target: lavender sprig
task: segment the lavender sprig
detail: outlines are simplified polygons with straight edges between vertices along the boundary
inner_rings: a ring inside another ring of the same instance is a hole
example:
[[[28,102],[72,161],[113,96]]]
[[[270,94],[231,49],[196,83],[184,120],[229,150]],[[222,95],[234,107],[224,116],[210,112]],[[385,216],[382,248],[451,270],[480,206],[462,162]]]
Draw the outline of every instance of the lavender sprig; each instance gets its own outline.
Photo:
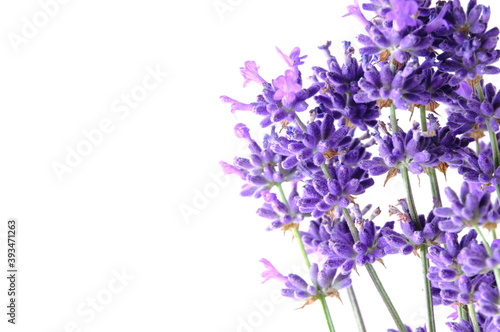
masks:
[[[221,162],[226,173],[236,174],[245,181],[241,194],[263,201],[257,215],[270,220],[267,230],[291,231],[310,272],[310,280],[298,275],[281,275],[266,259],[264,276],[284,283],[283,295],[309,303],[321,302],[329,330],[335,331],[326,298],[347,289],[360,332],[366,330],[350,281],[350,273],[358,266],[365,266],[389,310],[399,331],[412,331],[402,321],[371,265],[387,255],[419,252],[424,276],[427,311],[427,326],[416,331],[436,332],[433,305],[456,305],[461,320],[446,323],[452,331],[494,331],[500,328],[499,288],[500,282],[500,244],[495,229],[500,219],[500,153],[498,143],[500,115],[500,95],[492,83],[485,83],[483,75],[499,74],[500,70],[494,66],[500,55],[496,47],[500,33],[498,28],[488,28],[491,14],[490,8],[471,0],[463,8],[459,0],[439,1],[433,6],[429,0],[372,0],[360,5],[356,0],[347,13],[361,22],[366,32],[359,36],[361,58],[357,59],[355,47],[349,42],[343,42],[344,64],[330,53],[331,42],[319,47],[327,57],[327,67],[314,66],[310,83],[303,80],[304,57],[296,47],[288,55],[277,49],[285,64],[284,72],[273,80],[262,77],[255,62],[247,61],[241,69],[245,86],[251,82],[262,85],[262,92],[253,103],[242,103],[226,96],[220,97],[235,111],[252,112],[261,117],[260,126],[270,130],[262,143],[255,142],[245,124],[237,124],[235,134],[248,142],[250,156],[236,158],[232,164]],[[399,199],[399,208],[390,205],[389,214],[398,218],[400,231],[393,220],[381,224],[366,216],[356,203],[375,183],[372,177],[386,175],[386,182],[399,173],[403,179],[405,199]],[[419,215],[410,177],[428,173],[431,185],[433,209]],[[436,169],[446,174],[448,168],[461,175],[463,182],[460,195],[450,188],[444,190],[450,202],[442,202]],[[401,112],[420,110],[420,123],[414,122],[408,131],[400,121],[404,116]],[[435,116],[427,112],[447,115],[447,125],[442,127]],[[390,131],[380,118],[389,107]],[[486,236],[483,229],[491,230],[493,242]],[[375,13],[376,18],[368,19],[364,11]],[[301,119],[308,110],[309,122]],[[476,151],[468,147],[475,140]]]

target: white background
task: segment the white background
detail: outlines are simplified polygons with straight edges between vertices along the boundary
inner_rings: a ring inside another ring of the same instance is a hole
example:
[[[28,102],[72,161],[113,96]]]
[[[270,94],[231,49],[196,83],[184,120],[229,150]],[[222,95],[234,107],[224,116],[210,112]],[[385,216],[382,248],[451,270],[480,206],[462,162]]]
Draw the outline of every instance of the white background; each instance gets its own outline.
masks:
[[[218,98],[224,94],[249,103],[260,90],[254,83],[243,89],[239,69],[246,60],[256,60],[268,82],[287,69],[274,47],[279,46],[287,55],[296,45],[309,55],[302,69],[306,78],[312,66],[325,66],[324,56],[316,47],[331,39],[334,51],[340,55],[341,43],[362,31],[353,18],[342,18],[350,1],[318,1],[206,0],[184,1],[126,0],[116,1],[74,0],[59,4],[49,19],[43,23],[42,2],[25,0],[0,3],[0,90],[0,268],[6,270],[6,222],[10,217],[18,220],[19,249],[18,325],[6,324],[7,279],[0,281],[0,330],[52,332],[75,331],[174,331],[178,332],[327,331],[319,303],[297,311],[302,303],[274,299],[280,285],[271,282],[262,285],[260,258],[265,257],[284,273],[301,272],[300,252],[289,234],[265,232],[266,222],[253,214],[258,205],[254,200],[239,197],[240,179],[221,176],[218,161],[229,161],[243,149],[232,133],[235,123],[250,119],[241,113],[234,116]],[[413,327],[424,322],[423,294],[419,258],[412,257],[386,259],[387,269],[377,266],[405,322]],[[394,325],[363,269],[353,277],[369,331],[384,331]],[[55,163],[66,164],[69,151],[87,143],[84,132],[95,131],[107,118],[113,129],[91,146],[92,150],[59,178],[54,170]],[[115,111],[123,96],[137,90],[152,68],[169,74],[127,114]],[[337,331],[355,331],[347,295],[342,293],[344,304],[332,298],[329,302]],[[400,182],[394,178],[386,188],[386,200],[380,201],[380,189],[375,189],[363,200],[383,208],[396,203]],[[418,198],[425,203],[430,194],[424,177]],[[90,314],[88,303],[93,297],[105,302]],[[115,273],[125,273],[131,280],[117,284]],[[26,25],[36,19],[41,27],[30,31]],[[20,45],[12,42],[13,35],[23,39]],[[208,189],[211,198],[200,199]],[[181,214],[188,206],[192,215]],[[229,7],[217,10],[215,4]]]

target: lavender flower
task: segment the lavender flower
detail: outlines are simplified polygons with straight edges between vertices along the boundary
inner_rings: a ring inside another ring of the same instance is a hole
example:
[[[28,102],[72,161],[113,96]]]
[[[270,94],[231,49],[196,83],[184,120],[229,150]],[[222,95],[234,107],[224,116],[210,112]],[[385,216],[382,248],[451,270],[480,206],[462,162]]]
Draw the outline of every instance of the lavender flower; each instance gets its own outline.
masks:
[[[275,184],[296,179],[300,174],[294,173],[293,170],[285,170],[279,167],[281,161],[284,157],[275,153],[270,149],[270,136],[266,136],[262,148],[257,142],[253,140],[249,133],[249,129],[243,124],[237,124],[235,127],[236,136],[245,140],[249,143],[248,147],[251,152],[250,158],[235,157],[233,165],[223,162],[219,162],[226,174],[235,174],[247,182],[242,189],[241,196],[249,196],[260,197],[263,191],[271,189]]]
[[[461,267],[458,262],[458,256],[463,248],[467,247],[471,242],[475,241],[477,234],[473,229],[468,234],[464,235],[458,242],[458,235],[454,233],[445,233],[445,247],[434,245],[429,248],[428,258],[433,264],[429,269],[428,277],[431,281],[433,298],[433,302],[436,304],[450,305],[455,302],[459,302],[465,304],[472,300],[472,296],[475,289],[473,284],[473,280],[463,274]]]
[[[364,193],[366,189],[374,184],[374,180],[368,177],[366,172],[362,169],[358,167],[349,167],[342,165],[337,166],[329,165],[328,170],[332,177],[331,179],[325,179],[320,177],[306,181],[303,195],[298,200],[299,210],[304,213],[309,213],[316,218],[321,216],[331,210],[337,211],[348,206],[354,198],[353,195],[358,195]]]
[[[479,75],[500,73],[493,65],[500,57],[500,50],[495,49],[500,33],[497,27],[489,30],[490,8],[471,0],[464,9],[458,0],[438,1],[433,7],[430,0],[371,0],[361,6],[356,0],[347,13],[361,22],[366,32],[357,37],[362,44],[358,59],[350,42],[344,42],[344,64],[330,53],[331,42],[319,47],[327,57],[327,67],[313,67],[312,83],[307,87],[302,80],[303,59],[297,46],[289,55],[277,50],[287,67],[282,74],[271,80],[264,80],[255,61],[247,61],[241,69],[245,86],[252,81],[263,86],[262,92],[253,103],[243,103],[223,95],[220,99],[230,104],[233,112],[240,110],[254,113],[261,117],[260,127],[270,127],[261,144],[254,141],[244,123],[235,127],[236,136],[248,142],[249,156],[235,158],[232,164],[221,163],[226,173],[235,174],[244,180],[242,195],[263,199],[256,214],[268,220],[267,230],[279,229],[292,231],[310,267],[308,278],[294,274],[283,275],[268,261],[262,258],[264,281],[275,279],[282,284],[282,295],[310,304],[320,299],[332,332],[331,321],[324,302],[326,296],[340,297],[340,290],[351,285],[350,275],[357,266],[365,266],[379,289],[380,284],[371,264],[382,262],[386,255],[420,253],[424,263],[428,257],[430,262],[425,281],[428,304],[453,306],[458,309],[446,325],[454,332],[500,330],[500,297],[498,289],[500,265],[500,239],[487,242],[486,237],[477,238],[480,228],[495,229],[500,219],[500,203],[494,192],[500,193],[500,168],[495,137],[500,138],[500,94],[492,84],[485,84]],[[367,218],[368,208],[361,210],[354,200],[374,184],[372,177],[388,173],[386,181],[399,172],[403,173],[407,198],[399,200],[399,207],[389,206],[389,212],[396,220],[375,222],[379,209]],[[420,215],[406,203],[413,196],[406,170],[418,175],[426,172],[431,180],[433,209]],[[434,167],[445,173],[448,166],[464,178],[460,194],[447,187],[444,191],[450,203],[443,205],[438,194],[439,190]],[[416,122],[405,132],[398,125],[396,108],[412,111],[420,106],[422,127]],[[446,105],[447,125],[442,127],[435,115],[440,104]],[[378,117],[391,105],[391,133]],[[415,328],[416,332],[437,331],[430,316],[426,327]],[[405,328],[394,309],[388,305],[399,331]],[[372,11],[376,16],[369,21],[362,10]],[[306,110],[309,114],[308,122],[298,117]],[[483,131],[489,131],[490,139],[482,139]],[[478,319],[456,320],[466,315]],[[475,139],[476,152],[468,146]]]
[[[354,100],[359,103],[381,100],[382,101],[391,100],[398,109],[407,109],[410,104],[415,104],[426,105],[430,103],[430,93],[426,91],[424,86],[420,83],[425,79],[421,69],[417,63],[411,63],[402,67],[393,72],[388,62],[381,62],[379,71],[375,66],[370,64],[365,67],[365,77],[359,80],[359,84],[361,91],[354,96]]]
[[[358,103],[352,97],[359,92],[358,81],[363,77],[364,73],[363,69],[354,57],[354,49],[349,42],[344,42],[344,49],[345,59],[344,64],[340,65],[335,57],[331,55],[329,49],[332,42],[328,42],[319,48],[325,52],[328,59],[328,70],[318,67],[313,67],[315,74],[314,78],[320,83],[322,94],[316,95],[315,100],[320,106],[320,111],[331,115],[336,119],[340,118],[353,126],[362,130],[375,126],[377,122],[376,120],[379,116],[379,111],[374,101]]]
[[[425,332],[428,330],[424,327],[417,327],[414,331],[415,332]],[[409,327],[410,326],[405,325],[407,332],[413,332],[413,330]],[[390,329],[388,329],[387,332],[398,332],[398,330]]]
[[[275,151],[288,151],[292,154],[283,161],[282,166],[285,169],[290,169],[302,162],[312,161],[314,165],[319,166],[324,163],[327,159],[335,155],[345,152],[344,148],[351,140],[351,136],[348,135],[349,127],[342,127],[336,130],[333,124],[333,119],[330,115],[326,115],[322,121],[318,120],[307,125],[307,133],[300,133],[296,135],[296,140],[292,140],[283,138],[277,140],[279,148],[275,145],[274,148]]]
[[[258,73],[259,68],[254,61],[249,61],[245,62],[245,67],[240,68],[240,71],[243,76],[245,80],[243,86],[246,87],[246,85],[250,82],[255,82],[259,84],[262,84],[266,82]]]
[[[450,331],[455,332],[472,332],[474,331],[472,325],[467,321],[460,319],[459,322],[447,322],[446,324],[450,329]]]
[[[486,316],[497,316],[495,320],[497,325],[500,329],[500,313],[499,296],[498,289],[493,287],[487,283],[484,282],[479,285],[478,293],[477,291],[479,312]]]
[[[360,162],[360,167],[369,171],[370,175],[375,176],[383,174],[392,169],[397,169],[400,167],[407,167],[413,174],[421,174],[426,167],[436,167],[440,162],[457,163],[462,159],[461,150],[471,141],[465,138],[459,139],[453,135],[448,128],[440,128],[434,136],[423,136],[421,132],[414,127],[406,133],[402,131],[392,134],[388,134],[383,137],[377,132],[373,135],[379,146],[379,153],[380,157],[375,157],[370,160],[364,160]]]
[[[300,55],[300,50],[295,47],[290,56],[286,56],[278,49],[280,54],[290,68],[285,71],[285,74],[280,76],[273,80],[271,84],[264,80],[258,73],[258,68],[253,60],[245,62],[245,67],[241,68],[241,72],[245,80],[243,86],[252,81],[263,85],[263,93],[257,97],[257,101],[249,104],[243,103],[227,96],[221,96],[221,100],[226,103],[230,103],[232,112],[239,111],[251,111],[265,118],[261,121],[261,127],[267,127],[274,123],[284,121],[291,121],[295,120],[296,112],[303,112],[308,106],[305,100],[313,96],[319,89],[318,85],[314,85],[306,89],[302,88],[302,81],[300,72],[297,67],[304,63],[300,60],[306,57]]]
[[[439,207],[434,209],[435,215],[445,218],[439,222],[440,229],[447,232],[459,232],[466,227],[471,227],[475,225],[483,225],[489,222],[496,223],[500,214],[498,204],[492,205],[489,192],[484,192],[477,186],[464,181],[461,188],[460,197],[449,187],[444,190],[452,207]]]
[[[438,66],[442,71],[455,72],[455,82],[457,83],[466,77],[472,80],[479,76],[487,74],[496,74],[500,72],[499,69],[491,65],[498,60],[500,56],[500,52],[495,49],[498,39],[499,31],[497,27],[486,31],[490,15],[490,8],[483,5],[477,5],[475,0],[469,2],[469,5],[466,12],[462,7],[459,1],[454,1],[449,1],[442,7],[438,6],[439,14],[446,23],[433,31],[434,45],[443,51],[437,58],[442,63]]]
[[[319,294],[326,296],[339,297],[338,291],[343,288],[347,287],[351,284],[351,280],[348,275],[337,275],[337,270],[326,267],[320,270],[317,264],[311,264],[310,274],[312,282],[312,285],[308,284],[303,278],[295,274],[290,274],[286,277],[277,271],[275,267],[266,259],[259,260],[263,263],[267,270],[262,273],[265,282],[270,279],[275,279],[283,283],[285,287],[281,290],[283,296],[299,300],[307,300],[306,305],[314,302]]]
[[[293,182],[292,186],[293,186],[288,199],[285,204],[278,199],[277,195],[268,191],[263,191],[262,196],[264,199],[264,204],[256,211],[258,216],[271,220],[271,223],[267,229],[267,230],[282,229],[286,230],[288,226],[295,226],[302,221],[304,217],[303,214],[298,211],[298,207],[296,204],[296,197],[298,197],[297,184]]]
[[[494,132],[498,131],[498,119],[500,119],[500,94],[491,83],[485,85],[481,79],[480,85],[481,89],[484,93],[481,96],[476,93],[472,93],[472,89],[468,83],[461,84],[460,96],[456,98],[456,102],[449,110],[448,122],[453,128],[456,133],[467,133],[471,132],[473,128],[479,128],[485,130],[488,124]]]

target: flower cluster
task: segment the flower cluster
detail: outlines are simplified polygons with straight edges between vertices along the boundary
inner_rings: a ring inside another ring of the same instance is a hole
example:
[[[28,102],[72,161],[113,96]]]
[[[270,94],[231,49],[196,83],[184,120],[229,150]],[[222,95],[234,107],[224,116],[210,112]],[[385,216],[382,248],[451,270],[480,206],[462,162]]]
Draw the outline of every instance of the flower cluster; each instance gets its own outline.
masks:
[[[221,164],[226,173],[238,175],[244,182],[241,194],[261,200],[257,215],[270,221],[266,229],[290,232],[299,244],[309,273],[282,275],[267,259],[262,259],[265,281],[273,279],[281,283],[283,296],[311,304],[319,300],[325,313],[330,331],[334,330],[325,299],[348,291],[350,300],[355,298],[351,277],[354,270],[366,269],[390,312],[398,331],[412,331],[412,327],[405,325],[387,295],[374,267],[390,261],[389,255],[420,257],[424,272],[424,284],[429,316],[413,332],[437,331],[431,306],[449,306],[455,311],[446,325],[451,331],[500,331],[500,239],[496,239],[496,229],[500,219],[500,93],[485,75],[500,74],[495,62],[500,58],[500,51],[496,49],[500,33],[498,28],[489,28],[490,8],[471,0],[464,6],[457,0],[439,1],[434,5],[428,0],[367,0],[362,5],[356,0],[347,9],[347,14],[362,23],[365,32],[358,36],[359,55],[351,42],[342,42],[343,64],[332,54],[330,41],[318,48],[326,55],[326,66],[313,66],[307,80],[303,77],[305,57],[297,46],[287,55],[278,49],[283,65],[283,74],[273,79],[262,78],[254,61],[247,61],[241,69],[244,87],[251,82],[262,85],[262,91],[252,103],[243,103],[226,96],[220,97],[234,111],[249,111],[261,117],[260,126],[267,130],[261,143],[256,141],[245,124],[236,124],[235,135],[247,142],[249,154]],[[404,184],[398,197],[389,197],[374,191],[377,176],[385,176],[385,181],[399,175]],[[368,216],[372,204],[361,210],[358,204],[371,192],[381,205]],[[417,196],[412,182],[418,178],[430,182],[431,192]],[[440,188],[436,170],[453,179],[447,188]],[[417,205],[427,198],[432,207],[423,213],[417,213]],[[416,109],[420,115],[419,120],[405,125],[400,121],[414,114]],[[358,308],[355,312],[358,326],[364,326]]]

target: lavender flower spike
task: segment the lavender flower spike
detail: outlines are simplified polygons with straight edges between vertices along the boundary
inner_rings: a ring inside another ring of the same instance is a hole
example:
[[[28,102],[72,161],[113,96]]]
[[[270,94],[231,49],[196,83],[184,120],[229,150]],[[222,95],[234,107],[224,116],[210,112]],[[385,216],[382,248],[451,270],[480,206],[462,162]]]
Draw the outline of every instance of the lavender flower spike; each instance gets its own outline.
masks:
[[[415,1],[409,0],[390,0],[390,4],[393,10],[389,10],[385,15],[385,20],[393,22],[393,26],[396,31],[400,31],[404,29],[408,26],[412,27],[417,25],[417,21],[414,17],[418,10],[418,5]]]
[[[261,84],[265,82],[266,82],[258,73],[259,68],[254,61],[246,61],[245,63],[245,67],[241,67],[240,70],[245,80],[243,84],[244,88],[250,82],[255,82]]]

